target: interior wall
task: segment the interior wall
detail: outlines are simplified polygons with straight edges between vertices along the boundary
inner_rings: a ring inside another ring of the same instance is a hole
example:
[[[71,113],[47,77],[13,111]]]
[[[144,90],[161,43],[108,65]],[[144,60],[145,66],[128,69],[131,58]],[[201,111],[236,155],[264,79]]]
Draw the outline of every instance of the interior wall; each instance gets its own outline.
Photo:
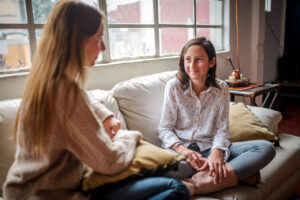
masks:
[[[262,83],[263,81],[264,67],[264,50],[265,22],[264,17],[265,19],[265,2],[263,1],[258,0],[254,0],[251,2],[252,14],[251,31],[251,35],[250,40],[251,54],[250,58],[251,58],[250,66],[251,72],[250,80],[256,83]]]
[[[112,88],[116,84],[119,82],[130,79],[134,77],[151,74],[156,73],[173,70],[177,70],[178,57],[156,59],[152,59],[137,61],[125,62],[110,64],[105,64],[98,67],[93,67],[88,70],[88,74],[87,81],[85,87],[87,90],[94,89],[99,89],[108,90]]]
[[[285,22],[286,4],[286,0],[279,0],[275,1],[273,0],[271,6],[271,12],[266,12],[266,16],[271,25],[268,25],[267,21],[265,24],[265,31],[264,54],[265,59],[264,66],[264,70],[265,72],[263,78],[263,82],[272,82],[276,81],[277,77],[277,61],[279,57],[283,55],[284,42]],[[281,45],[282,49],[279,49]]]
[[[239,72],[243,74],[243,77],[250,78],[251,73],[250,68],[251,66],[249,65],[251,56],[250,51],[251,53],[251,45],[250,41],[252,29],[251,24],[252,18],[251,20],[252,13],[251,4],[251,0],[244,0],[242,1],[237,1],[238,5],[238,30],[239,36],[238,34],[239,42],[238,46],[239,48],[239,65],[241,72]],[[232,2],[233,10],[234,12],[232,12],[233,16],[233,22],[234,31],[231,38],[232,38],[232,42],[234,43],[234,46],[232,47],[235,51],[234,59],[232,59],[235,66],[237,67],[238,64],[237,59],[236,51],[237,49],[237,45],[236,47],[237,42],[236,40],[237,38],[235,18],[236,18],[235,14],[235,1],[230,1]]]
[[[264,9],[264,1],[256,0],[245,0],[241,1],[238,1],[238,25],[239,41],[238,45],[239,49],[239,64],[241,72],[244,75],[242,76],[248,78],[252,82],[262,82],[263,77],[264,49]],[[237,69],[237,39],[235,9],[235,0],[231,0],[231,20],[230,18],[231,26],[231,32],[230,36],[231,42],[231,52],[233,64]]]

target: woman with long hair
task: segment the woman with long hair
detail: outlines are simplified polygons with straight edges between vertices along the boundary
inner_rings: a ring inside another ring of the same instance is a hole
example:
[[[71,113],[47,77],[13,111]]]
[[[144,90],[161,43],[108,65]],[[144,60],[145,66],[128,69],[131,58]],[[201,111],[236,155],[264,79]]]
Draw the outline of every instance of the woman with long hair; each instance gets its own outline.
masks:
[[[103,16],[100,11],[86,4],[76,0],[61,0],[54,7],[43,29],[43,35],[33,61],[32,66],[20,108],[17,115],[14,137],[17,145],[15,160],[8,173],[3,189],[5,199],[69,199],[115,199],[120,197],[124,199],[189,199],[189,192],[183,183],[174,179],[158,177],[148,178],[133,181],[101,192],[85,193],[80,190],[80,185],[84,170],[84,164],[103,174],[115,174],[126,168],[130,163],[135,154],[136,143],[142,138],[140,131],[120,131],[120,123],[104,105],[92,101],[81,87],[85,79],[85,66],[93,66],[99,52],[104,51],[105,47],[102,40],[103,28]]]

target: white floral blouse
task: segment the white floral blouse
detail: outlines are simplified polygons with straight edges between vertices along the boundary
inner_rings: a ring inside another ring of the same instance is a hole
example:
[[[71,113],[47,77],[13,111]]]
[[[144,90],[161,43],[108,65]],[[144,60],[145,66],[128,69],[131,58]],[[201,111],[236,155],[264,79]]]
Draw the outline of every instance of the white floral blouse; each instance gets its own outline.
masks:
[[[162,141],[163,148],[169,148],[176,142],[182,143],[186,147],[192,143],[196,142],[202,152],[203,150],[218,148],[224,151],[224,161],[228,160],[229,154],[230,137],[229,130],[229,92],[227,84],[223,81],[219,79],[215,80],[220,87],[220,89],[212,86],[201,92],[198,97],[190,85],[187,89],[183,91],[181,83],[176,77],[167,83],[165,88],[163,108],[160,122],[158,127],[159,137]]]

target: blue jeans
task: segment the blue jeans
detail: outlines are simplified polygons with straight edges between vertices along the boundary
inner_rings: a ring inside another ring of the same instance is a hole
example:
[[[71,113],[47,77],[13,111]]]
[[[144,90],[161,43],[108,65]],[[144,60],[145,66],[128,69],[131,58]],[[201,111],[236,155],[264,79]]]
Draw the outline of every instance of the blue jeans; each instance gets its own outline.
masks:
[[[229,148],[230,152],[230,155],[227,162],[232,166],[238,177],[238,181],[253,174],[258,171],[264,167],[274,158],[276,153],[275,149],[271,143],[265,140],[251,140],[253,141],[239,142],[233,142]],[[164,176],[175,178],[181,180],[185,179],[190,177],[197,172],[197,171],[192,168],[189,164],[182,160],[178,165],[178,169],[170,171]],[[196,143],[192,143],[188,148],[193,150],[199,153],[206,158],[209,156],[211,149],[208,149],[204,151],[201,151]]]
[[[116,199],[129,200],[146,200],[144,199],[153,200],[186,200],[190,199],[190,195],[188,190],[184,184],[180,181],[171,178],[161,177],[150,177],[131,181],[123,181],[116,184],[107,185],[97,188],[91,192],[91,200],[112,200]]]

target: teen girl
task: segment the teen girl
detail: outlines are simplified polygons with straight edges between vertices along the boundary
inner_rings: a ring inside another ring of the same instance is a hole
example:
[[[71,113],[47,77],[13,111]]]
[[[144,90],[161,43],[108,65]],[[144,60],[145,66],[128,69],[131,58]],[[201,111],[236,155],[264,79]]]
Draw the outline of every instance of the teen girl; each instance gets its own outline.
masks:
[[[181,52],[177,77],[169,81],[166,86],[162,114],[158,129],[160,138],[164,148],[172,150],[187,157],[186,161],[180,163],[179,170],[170,172],[167,176],[183,179],[194,186],[194,194],[201,194],[208,193],[228,187],[236,185],[240,179],[247,183],[258,184],[260,177],[258,171],[268,164],[275,156],[275,150],[271,143],[263,140],[259,140],[244,142],[230,143],[229,122],[229,92],[226,82],[216,78],[216,55],[215,50],[211,42],[202,37],[190,40],[183,48]]]

